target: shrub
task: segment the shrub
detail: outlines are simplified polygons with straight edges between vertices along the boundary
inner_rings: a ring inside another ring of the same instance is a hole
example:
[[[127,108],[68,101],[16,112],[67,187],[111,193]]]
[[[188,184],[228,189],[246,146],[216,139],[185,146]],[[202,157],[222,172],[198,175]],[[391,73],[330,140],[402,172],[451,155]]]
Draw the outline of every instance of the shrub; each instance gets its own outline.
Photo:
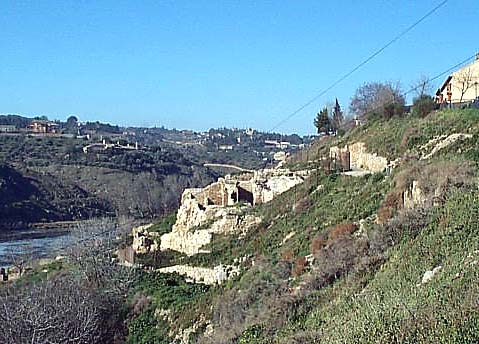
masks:
[[[151,303],[151,297],[142,292],[137,292],[134,296],[131,302],[132,311],[134,315],[138,315],[142,313],[147,310]]]
[[[413,100],[413,104],[412,111],[413,114],[422,118],[427,116],[430,113],[436,108],[436,104],[434,98],[431,96],[427,95],[423,95],[419,97],[418,97]]]
[[[303,212],[309,208],[310,206],[311,208],[312,203],[308,196],[305,197],[297,201],[294,206],[294,210],[295,214],[299,214]]]
[[[261,339],[263,331],[263,327],[260,325],[253,325],[245,330],[239,339],[238,343],[241,344],[247,344],[262,343]]]
[[[292,250],[290,249],[288,249],[281,252],[281,259],[284,261],[288,262],[292,262],[294,258],[294,255]]]
[[[323,235],[316,235],[318,236],[314,237],[311,243],[310,248],[310,253],[314,255],[318,253],[320,249],[324,247],[326,245],[326,241]]]
[[[404,103],[390,103],[386,105],[385,104],[383,111],[383,117],[388,118],[386,119],[391,118],[395,116],[399,117],[404,115],[405,113],[405,108]]]
[[[342,224],[339,224],[332,228],[329,233],[328,236],[328,243],[329,243],[333,241],[340,237],[344,236],[349,235],[357,229],[357,225],[353,223],[346,223]]]
[[[307,264],[307,261],[305,257],[298,257],[295,261],[294,266],[292,272],[293,277],[297,277],[303,274]]]
[[[380,224],[384,223],[393,217],[398,209],[402,206],[402,194],[398,191],[394,191],[389,193],[381,204],[377,212],[377,219]]]

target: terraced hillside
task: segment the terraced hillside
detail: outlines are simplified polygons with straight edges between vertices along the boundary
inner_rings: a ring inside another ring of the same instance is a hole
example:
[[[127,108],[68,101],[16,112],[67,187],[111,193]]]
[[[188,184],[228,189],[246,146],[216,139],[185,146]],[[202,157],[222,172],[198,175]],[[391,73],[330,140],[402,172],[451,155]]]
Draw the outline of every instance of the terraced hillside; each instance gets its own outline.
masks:
[[[128,343],[477,343],[479,339],[479,201],[478,179],[479,145],[479,110],[453,110],[432,113],[425,118],[408,117],[370,120],[368,124],[355,128],[342,137],[324,139],[289,161],[289,168],[310,171],[309,178],[266,203],[244,208],[246,213],[261,218],[261,222],[240,234],[213,233],[211,242],[203,247],[200,253],[188,256],[172,251],[148,251],[139,256],[143,264],[150,265],[131,294]],[[193,283],[186,278],[157,269],[175,265],[214,269],[231,265],[237,270],[219,283]],[[361,142],[368,152],[348,152],[356,173],[343,173],[331,160],[331,147],[352,147]],[[160,232],[158,236],[171,231],[174,215],[148,230]],[[366,170],[368,160],[386,161],[383,172],[370,173]],[[191,232],[214,225],[207,223]],[[363,162],[354,161],[360,155]]]

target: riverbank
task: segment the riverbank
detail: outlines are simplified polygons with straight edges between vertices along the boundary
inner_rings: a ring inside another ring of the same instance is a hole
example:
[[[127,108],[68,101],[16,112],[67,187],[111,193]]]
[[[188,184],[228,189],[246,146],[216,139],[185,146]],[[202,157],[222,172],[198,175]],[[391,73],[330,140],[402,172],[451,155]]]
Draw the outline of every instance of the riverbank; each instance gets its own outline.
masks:
[[[61,229],[70,228],[76,226],[85,221],[66,221],[44,222],[25,222],[20,221],[16,222],[0,223],[0,233],[7,231],[12,231],[32,229]]]

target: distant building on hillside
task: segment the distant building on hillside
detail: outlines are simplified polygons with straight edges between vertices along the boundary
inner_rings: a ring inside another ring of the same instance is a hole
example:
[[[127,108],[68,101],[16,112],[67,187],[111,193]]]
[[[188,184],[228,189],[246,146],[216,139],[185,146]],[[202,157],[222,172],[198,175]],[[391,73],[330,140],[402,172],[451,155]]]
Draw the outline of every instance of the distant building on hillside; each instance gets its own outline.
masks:
[[[440,88],[436,91],[436,101],[438,104],[451,106],[454,104],[467,104],[472,102],[478,98],[479,94],[479,54],[477,54],[475,61],[470,64],[465,66],[448,76]]]
[[[45,134],[52,133],[50,134],[59,133],[59,124],[51,121],[45,120],[33,120],[29,126],[29,130],[34,133],[43,134]]]
[[[0,133],[13,133],[18,132],[18,130],[16,126],[14,125],[0,125]]]

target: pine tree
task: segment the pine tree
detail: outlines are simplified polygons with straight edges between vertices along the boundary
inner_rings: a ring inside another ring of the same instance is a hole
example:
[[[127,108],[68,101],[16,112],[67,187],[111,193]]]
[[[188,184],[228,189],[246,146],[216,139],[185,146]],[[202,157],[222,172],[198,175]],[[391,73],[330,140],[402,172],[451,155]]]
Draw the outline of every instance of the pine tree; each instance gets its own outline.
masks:
[[[331,122],[328,114],[328,110],[325,106],[319,113],[318,112],[314,121],[314,124],[317,129],[318,134],[323,132],[324,133],[328,133],[331,126]]]
[[[340,106],[337,97],[336,99],[335,106],[333,110],[332,119],[332,128],[336,130],[339,129],[339,128],[342,123],[344,119],[343,113]]]

